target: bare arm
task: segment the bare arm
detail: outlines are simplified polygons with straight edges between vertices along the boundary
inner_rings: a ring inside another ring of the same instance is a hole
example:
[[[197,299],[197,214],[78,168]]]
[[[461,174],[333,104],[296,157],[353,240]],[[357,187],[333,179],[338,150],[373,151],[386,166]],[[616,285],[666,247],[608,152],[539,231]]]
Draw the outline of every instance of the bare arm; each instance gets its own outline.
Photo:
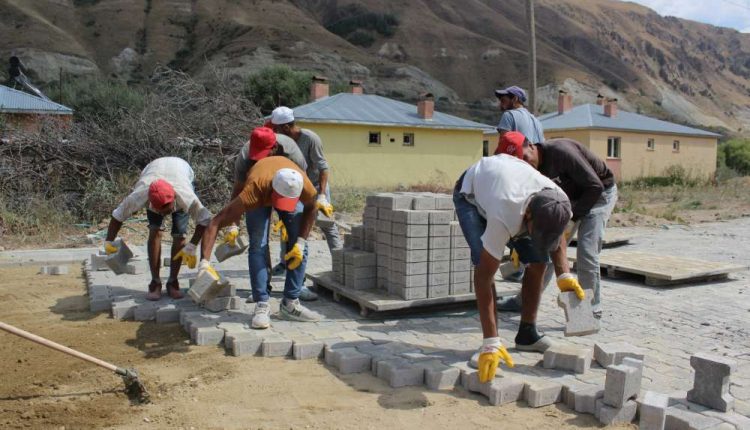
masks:
[[[208,226],[198,225],[195,230],[194,234],[190,240],[190,241],[193,245],[197,245],[201,240],[205,231],[206,231],[207,227]]]
[[[569,264],[567,256],[567,243],[562,237],[560,241],[560,246],[554,251],[551,254],[552,261],[554,266],[556,275],[559,276],[564,273],[569,273],[570,271]]]
[[[106,241],[114,241],[117,235],[123,224],[122,222],[113,217],[112,217],[109,224],[106,239]]]
[[[326,189],[329,178],[329,169],[325,169],[320,171],[319,176],[320,194],[325,195],[326,193]]]
[[[233,223],[238,223],[242,215],[246,210],[245,206],[239,198],[235,198],[214,217],[206,228],[202,235],[203,239],[201,245],[201,259],[210,259],[211,253],[216,241],[219,229],[223,228]],[[196,235],[198,232],[198,228],[196,228]]]
[[[475,289],[475,295],[477,299],[477,306],[479,311],[481,324],[484,338],[498,337],[494,288],[494,277],[500,264],[499,260],[493,257],[490,253],[483,249],[480,256],[480,263],[475,269],[474,277]]]

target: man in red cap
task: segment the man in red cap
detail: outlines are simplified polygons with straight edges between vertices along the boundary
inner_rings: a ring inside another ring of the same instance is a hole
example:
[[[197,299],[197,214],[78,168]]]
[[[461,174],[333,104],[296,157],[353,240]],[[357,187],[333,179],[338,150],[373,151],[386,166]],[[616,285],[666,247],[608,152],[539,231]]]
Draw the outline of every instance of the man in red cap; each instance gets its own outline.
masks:
[[[209,260],[219,229],[239,222],[243,213],[247,213],[247,224],[251,239],[257,242],[257,246],[249,248],[248,257],[252,298],[256,304],[252,320],[252,328],[263,329],[270,327],[270,298],[267,287],[269,274],[266,256],[268,252],[267,232],[272,208],[276,211],[287,232],[289,243],[295,245],[283,256],[287,267],[283,298],[280,308],[281,317],[291,320],[307,322],[319,321],[321,316],[300,304],[299,297],[304,282],[307,253],[306,240],[316,219],[317,191],[302,169],[289,159],[279,156],[271,156],[257,160],[247,175],[244,187],[238,192],[236,197],[213,218],[206,230],[201,247],[202,255],[199,270],[212,270]],[[298,210],[298,203],[303,206],[302,211]]]
[[[148,300],[160,300],[162,285],[160,276],[161,256],[161,229],[165,215],[172,214],[172,230],[173,242],[171,252],[172,260],[167,286],[167,292],[171,298],[178,299],[182,297],[178,281],[179,270],[183,259],[190,268],[194,268],[197,262],[196,248],[212,215],[202,204],[194,192],[194,172],[187,162],[177,157],[165,157],[154,160],[145,167],[131,194],[127,196],[113,212],[109,226],[104,250],[108,254],[116,253],[118,249],[114,242],[123,222],[136,212],[146,207],[149,226],[148,251],[150,269],[152,277],[147,296]],[[193,218],[197,225],[195,232],[188,244],[185,239],[188,226],[189,217]]]

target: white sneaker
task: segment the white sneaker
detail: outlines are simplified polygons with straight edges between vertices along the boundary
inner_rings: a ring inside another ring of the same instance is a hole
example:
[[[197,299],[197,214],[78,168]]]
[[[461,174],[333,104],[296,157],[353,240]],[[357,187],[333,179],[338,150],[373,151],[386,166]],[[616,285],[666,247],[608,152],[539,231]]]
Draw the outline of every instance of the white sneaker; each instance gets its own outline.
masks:
[[[286,303],[282,303],[280,307],[280,316],[285,319],[289,320],[305,322],[316,322],[322,319],[321,315],[301,305],[299,299],[291,300],[285,299]]]
[[[252,319],[251,327],[254,329],[266,329],[270,327],[270,315],[271,311],[270,306],[268,302],[258,302],[255,307]]]

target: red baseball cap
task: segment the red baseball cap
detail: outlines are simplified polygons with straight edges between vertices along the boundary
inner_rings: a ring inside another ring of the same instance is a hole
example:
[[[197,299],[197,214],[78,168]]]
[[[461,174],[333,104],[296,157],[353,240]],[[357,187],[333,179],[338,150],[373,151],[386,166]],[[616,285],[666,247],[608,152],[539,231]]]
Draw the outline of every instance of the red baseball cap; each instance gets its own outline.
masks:
[[[304,185],[304,181],[301,173],[293,169],[287,168],[282,168],[277,171],[272,180],[272,206],[279,210],[289,212],[294,212],[296,206],[302,192]]]
[[[252,132],[250,138],[249,159],[256,161],[262,159],[268,156],[276,145],[276,136],[272,129],[265,127],[257,127]]]
[[[151,183],[149,187],[148,198],[151,205],[156,209],[160,209],[167,205],[171,204],[175,199],[175,192],[173,186],[165,180],[161,179],[157,179]]]
[[[495,155],[502,154],[507,154],[515,156],[520,159],[523,159],[523,146],[526,139],[522,133],[515,131],[509,131],[502,135],[499,140],[498,146],[495,152]]]

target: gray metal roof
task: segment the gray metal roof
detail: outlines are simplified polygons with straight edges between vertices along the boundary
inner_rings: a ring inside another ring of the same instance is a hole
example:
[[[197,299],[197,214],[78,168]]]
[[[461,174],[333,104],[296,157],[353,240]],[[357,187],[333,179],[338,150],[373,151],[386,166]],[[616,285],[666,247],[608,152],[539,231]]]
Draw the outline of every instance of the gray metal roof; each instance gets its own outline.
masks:
[[[13,89],[6,86],[0,85],[0,113],[37,114],[73,115],[72,109],[54,102],[45,100],[34,95],[29,94],[25,92]]]
[[[483,130],[492,129],[492,126],[468,120],[451,115],[435,111],[431,120],[422,119],[417,113],[417,106],[376,95],[362,94],[341,93],[293,108],[295,120],[300,121],[323,123],[335,123],[416,127],[450,129],[470,129]]]
[[[624,111],[619,109],[614,117],[605,116],[603,112],[603,106],[594,104],[583,104],[575,107],[563,114],[556,112],[549,113],[539,117],[545,131],[557,130],[593,128],[598,129],[613,129],[622,130],[698,136],[713,137],[722,137],[718,134],[661,120],[643,115]]]

